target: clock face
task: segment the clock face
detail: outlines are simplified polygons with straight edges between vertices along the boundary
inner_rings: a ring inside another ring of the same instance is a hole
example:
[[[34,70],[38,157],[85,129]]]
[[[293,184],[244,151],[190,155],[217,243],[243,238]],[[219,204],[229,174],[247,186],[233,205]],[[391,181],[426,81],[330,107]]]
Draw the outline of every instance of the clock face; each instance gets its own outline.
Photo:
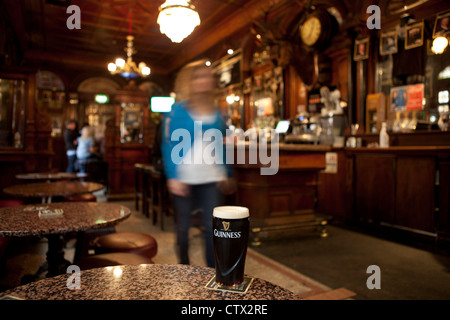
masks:
[[[315,44],[319,38],[321,33],[321,24],[318,18],[316,17],[311,17],[303,24],[300,31],[301,37],[303,41],[306,45],[311,46]]]

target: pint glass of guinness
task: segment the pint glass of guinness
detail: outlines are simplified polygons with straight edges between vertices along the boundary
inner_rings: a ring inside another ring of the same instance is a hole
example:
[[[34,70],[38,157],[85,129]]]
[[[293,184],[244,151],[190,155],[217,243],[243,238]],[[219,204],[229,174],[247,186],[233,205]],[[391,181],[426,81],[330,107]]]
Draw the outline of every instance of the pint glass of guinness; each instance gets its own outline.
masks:
[[[244,271],[249,233],[249,211],[247,207],[231,206],[222,206],[214,208],[213,217],[213,240],[215,257],[216,281],[219,285],[226,286],[232,286],[240,284],[244,279]]]

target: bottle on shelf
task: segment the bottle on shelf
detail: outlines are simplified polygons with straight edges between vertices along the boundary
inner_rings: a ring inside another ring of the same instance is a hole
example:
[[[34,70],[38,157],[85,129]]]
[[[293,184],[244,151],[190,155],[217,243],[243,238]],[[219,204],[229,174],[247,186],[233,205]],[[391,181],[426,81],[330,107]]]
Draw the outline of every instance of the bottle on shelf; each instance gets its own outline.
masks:
[[[382,125],[379,136],[379,145],[381,148],[385,148],[389,147],[389,136],[387,132],[387,126],[386,122],[383,122]]]

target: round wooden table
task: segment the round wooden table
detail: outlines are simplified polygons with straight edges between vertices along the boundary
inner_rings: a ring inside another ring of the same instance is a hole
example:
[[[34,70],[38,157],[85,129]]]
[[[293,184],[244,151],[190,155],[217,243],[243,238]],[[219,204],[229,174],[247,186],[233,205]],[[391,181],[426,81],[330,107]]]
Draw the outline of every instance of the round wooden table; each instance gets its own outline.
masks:
[[[62,181],[33,183],[16,185],[4,188],[3,191],[8,194],[21,197],[41,197],[43,203],[47,202],[51,202],[51,198],[57,196],[66,196],[89,193],[95,192],[104,188],[102,184],[91,182],[84,182],[64,180]]]
[[[301,300],[299,296],[281,287],[259,278],[254,279],[246,293],[236,293],[204,288],[215,274],[215,269],[206,267],[183,265],[157,264],[145,264],[143,265],[130,265],[99,268],[79,272],[80,285],[78,290],[74,274],[67,274],[45,279],[25,285],[0,293],[0,297],[8,295],[23,299],[38,300]]]
[[[14,207],[0,208],[0,237],[9,237],[42,236],[48,237],[48,251],[47,255],[48,269],[47,276],[54,276],[66,272],[67,264],[64,259],[63,242],[61,235],[72,233],[77,233],[92,229],[99,229],[113,226],[129,217],[132,214],[130,209],[121,205],[109,203],[81,202],[60,202],[61,203],[33,204]],[[61,217],[39,217],[39,211],[46,210],[55,210],[60,208],[63,212]]]

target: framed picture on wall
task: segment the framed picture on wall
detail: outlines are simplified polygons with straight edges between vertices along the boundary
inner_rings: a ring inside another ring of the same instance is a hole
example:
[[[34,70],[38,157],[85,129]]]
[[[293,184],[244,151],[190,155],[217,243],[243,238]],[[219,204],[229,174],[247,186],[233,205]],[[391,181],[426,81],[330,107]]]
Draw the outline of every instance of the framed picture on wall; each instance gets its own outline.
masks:
[[[213,69],[215,73],[219,79],[218,85],[220,89],[236,85],[242,85],[243,81],[242,68],[242,50],[237,50],[233,55],[224,57],[218,61],[213,64]]]
[[[424,22],[420,21],[406,26],[405,29],[405,49],[410,49],[418,47],[423,45],[424,26]]]
[[[442,36],[449,33],[450,31],[450,9],[449,11],[443,12],[438,14],[435,21],[433,32],[433,38],[437,37],[438,36]]]
[[[355,40],[354,51],[354,60],[357,61],[364,60],[368,58],[369,54],[369,37],[365,37],[365,38]]]
[[[397,44],[398,38],[397,30],[395,29],[389,29],[391,30],[382,31],[380,37],[380,55],[384,56],[385,55],[393,54],[398,52],[398,48]]]

